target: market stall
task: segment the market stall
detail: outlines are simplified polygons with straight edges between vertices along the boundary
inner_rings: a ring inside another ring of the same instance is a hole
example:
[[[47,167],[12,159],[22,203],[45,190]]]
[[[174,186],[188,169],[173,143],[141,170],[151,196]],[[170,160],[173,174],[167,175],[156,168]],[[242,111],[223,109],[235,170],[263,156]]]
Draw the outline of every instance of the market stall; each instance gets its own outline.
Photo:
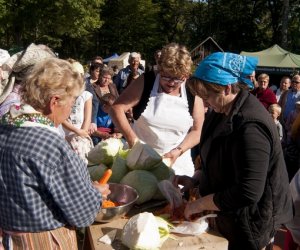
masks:
[[[258,65],[256,71],[271,74],[289,74],[300,69],[300,55],[285,50],[276,44],[271,47],[261,51],[252,52],[243,51],[239,54],[247,56],[254,56],[259,58]]]
[[[102,204],[102,208],[96,217],[94,224],[87,228],[85,236],[85,249],[129,249],[124,246],[132,246],[136,247],[136,242],[143,244],[144,248],[150,249],[160,247],[160,249],[174,249],[178,247],[181,249],[215,249],[220,250],[227,249],[227,241],[218,234],[208,228],[208,224],[207,217],[215,217],[215,214],[200,214],[189,221],[183,218],[184,204],[182,194],[179,189],[175,187],[170,180],[170,177],[174,175],[174,171],[163,162],[161,156],[148,145],[138,140],[133,147],[128,151],[123,152],[123,145],[118,139],[110,139],[100,143],[89,153],[88,158],[90,165],[102,163],[89,168],[90,173],[93,180],[98,180],[102,184],[104,179],[108,182],[111,192],[106,201],[108,201],[113,204],[107,206]],[[154,242],[158,243],[153,247],[150,245]],[[126,152],[126,159],[121,157]],[[191,199],[196,197],[196,196],[191,193]],[[118,156],[114,157],[113,156],[118,152]]]

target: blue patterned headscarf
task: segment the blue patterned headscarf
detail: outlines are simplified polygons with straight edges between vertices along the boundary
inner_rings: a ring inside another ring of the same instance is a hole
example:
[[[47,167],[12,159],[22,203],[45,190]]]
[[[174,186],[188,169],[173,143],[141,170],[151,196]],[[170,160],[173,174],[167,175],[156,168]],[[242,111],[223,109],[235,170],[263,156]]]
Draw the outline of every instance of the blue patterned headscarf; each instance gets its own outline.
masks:
[[[249,80],[249,75],[251,75],[255,69],[258,63],[258,58],[256,57],[244,56],[237,54],[225,52],[217,52],[211,54],[204,59],[197,68],[193,76],[204,81],[224,86],[238,82],[246,83],[250,88],[253,88],[253,83]]]

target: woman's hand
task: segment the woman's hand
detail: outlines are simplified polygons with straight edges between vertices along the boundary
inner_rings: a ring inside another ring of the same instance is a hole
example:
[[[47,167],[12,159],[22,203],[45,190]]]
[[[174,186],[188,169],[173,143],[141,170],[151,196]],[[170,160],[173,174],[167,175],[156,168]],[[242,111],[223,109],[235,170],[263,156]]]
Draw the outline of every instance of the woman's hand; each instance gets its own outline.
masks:
[[[82,137],[89,137],[89,132],[85,130],[81,129],[78,129],[76,132],[76,134]]]
[[[107,184],[100,184],[96,181],[94,181],[93,184],[94,188],[95,188],[100,192],[102,196],[102,200],[108,199],[107,198],[107,196],[112,192],[109,189],[109,185]]]
[[[113,133],[112,136],[114,138],[120,139],[124,136],[120,133]]]
[[[188,220],[190,220],[192,215],[195,214],[196,214],[200,213],[204,211],[201,201],[201,197],[200,199],[198,199],[194,201],[188,202],[186,205],[184,212],[184,217]]]
[[[170,162],[170,167],[174,164],[176,160],[183,152],[183,151],[177,148],[176,148],[174,149],[173,149],[167,153],[163,155],[163,158],[169,158]]]
[[[96,130],[97,132],[97,125],[95,123],[91,123],[90,126],[89,130],[89,134],[92,135]]]
[[[98,136],[105,140],[109,138],[113,137],[113,134],[111,134],[106,132],[102,132],[98,134]]]
[[[180,185],[184,187],[180,190],[183,192],[189,191],[190,190],[194,188],[194,182],[193,178],[189,177],[190,176],[185,176],[175,175],[172,180],[173,185],[176,187],[178,187]]]
[[[213,211],[220,211],[220,210],[216,205],[213,200],[214,194],[210,194],[205,196],[204,196],[194,201],[188,202],[185,209],[184,214],[184,215],[186,219],[190,219],[191,215],[205,211],[203,210],[208,210],[212,212],[213,214]]]

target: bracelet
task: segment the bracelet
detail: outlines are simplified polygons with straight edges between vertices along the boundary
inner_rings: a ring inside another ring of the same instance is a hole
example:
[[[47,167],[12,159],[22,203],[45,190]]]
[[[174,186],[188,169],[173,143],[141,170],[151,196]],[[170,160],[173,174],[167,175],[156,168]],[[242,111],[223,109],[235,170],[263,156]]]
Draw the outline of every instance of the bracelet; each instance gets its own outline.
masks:
[[[180,156],[184,153],[183,149],[179,146],[174,149],[181,151],[180,152]]]

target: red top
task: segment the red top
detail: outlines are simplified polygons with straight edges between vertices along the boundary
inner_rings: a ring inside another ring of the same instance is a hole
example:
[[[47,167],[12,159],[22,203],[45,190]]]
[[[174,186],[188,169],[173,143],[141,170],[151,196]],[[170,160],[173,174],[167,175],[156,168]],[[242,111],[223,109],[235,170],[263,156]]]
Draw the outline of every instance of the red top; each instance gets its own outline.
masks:
[[[268,88],[264,90],[260,89],[261,88],[257,88],[252,91],[252,94],[256,96],[259,100],[265,107],[267,110],[271,104],[277,104],[277,101],[276,96],[273,91],[269,88]]]

